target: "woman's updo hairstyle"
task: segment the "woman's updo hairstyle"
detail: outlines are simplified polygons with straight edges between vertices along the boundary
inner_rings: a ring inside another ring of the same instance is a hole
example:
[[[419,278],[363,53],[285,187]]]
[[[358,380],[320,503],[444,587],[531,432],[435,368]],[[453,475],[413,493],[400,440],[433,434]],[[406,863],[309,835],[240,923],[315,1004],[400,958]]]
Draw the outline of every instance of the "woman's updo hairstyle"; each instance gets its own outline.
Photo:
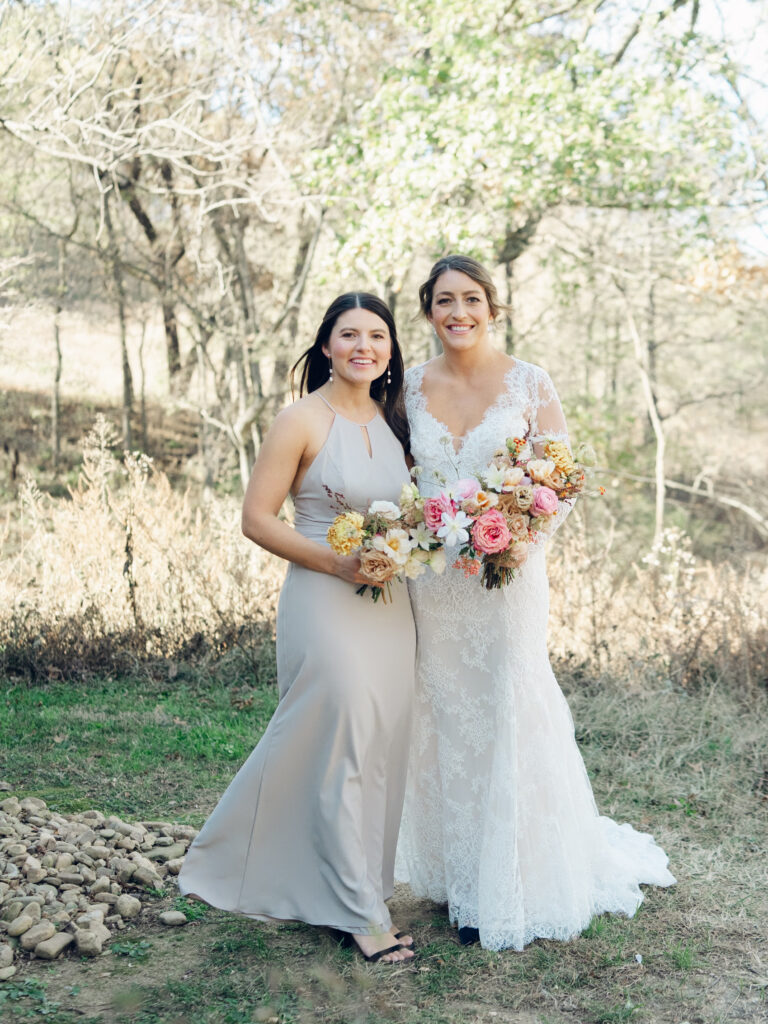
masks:
[[[482,287],[486,295],[489,307],[491,319],[495,319],[500,313],[507,312],[509,307],[500,301],[495,285],[488,271],[477,261],[470,257],[458,254],[452,254],[441,258],[432,266],[428,279],[419,287],[419,296],[421,313],[428,318],[431,311],[436,282],[443,273],[452,270],[466,274]]]
[[[389,367],[390,382],[387,384],[387,371],[370,383],[370,396],[383,407],[384,417],[390,428],[401,443],[405,451],[409,451],[409,430],[402,394],[404,374],[404,365],[394,318],[388,306],[377,296],[364,292],[348,292],[337,297],[326,310],[313,343],[299,358],[291,369],[290,380],[293,392],[296,371],[300,369],[299,395],[315,391],[329,380],[329,360],[322,348],[327,346],[332,330],[340,316],[351,309],[360,308],[368,310],[385,322],[389,332],[392,346]]]

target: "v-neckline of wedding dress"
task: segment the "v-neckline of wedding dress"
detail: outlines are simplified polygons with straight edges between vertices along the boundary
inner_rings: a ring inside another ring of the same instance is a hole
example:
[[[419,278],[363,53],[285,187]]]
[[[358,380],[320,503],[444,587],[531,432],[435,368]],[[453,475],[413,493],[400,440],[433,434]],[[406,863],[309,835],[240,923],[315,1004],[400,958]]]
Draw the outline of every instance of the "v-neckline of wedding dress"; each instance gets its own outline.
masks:
[[[456,456],[461,454],[469,438],[476,432],[485,425],[488,419],[503,403],[510,393],[511,377],[515,372],[519,364],[519,360],[515,360],[514,364],[506,371],[503,378],[504,387],[492,402],[486,408],[480,421],[461,435],[454,435],[449,428],[446,423],[434,416],[429,409],[427,398],[423,390],[423,375],[426,364],[417,367],[418,375],[416,383],[416,389],[422,411],[437,425],[445,430],[446,434],[451,440],[451,445]],[[457,448],[456,441],[460,442]]]

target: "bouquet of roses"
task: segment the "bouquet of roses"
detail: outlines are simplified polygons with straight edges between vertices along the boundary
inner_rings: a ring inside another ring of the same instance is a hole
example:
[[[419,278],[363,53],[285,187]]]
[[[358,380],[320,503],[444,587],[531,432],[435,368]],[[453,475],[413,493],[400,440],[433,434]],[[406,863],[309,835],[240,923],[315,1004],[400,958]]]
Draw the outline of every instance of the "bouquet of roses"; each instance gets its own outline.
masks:
[[[327,541],[334,552],[343,556],[359,551],[361,571],[374,582],[383,585],[370,587],[374,602],[382,596],[385,603],[391,595],[391,580],[416,579],[429,569],[440,574],[446,565],[443,543],[425,520],[424,510],[425,500],[414,483],[405,483],[402,488],[399,505],[389,501],[374,501],[365,514],[349,507],[341,494],[328,491],[329,495],[343,511],[333,521],[327,532]],[[363,594],[369,587],[364,584],[356,592]]]
[[[563,441],[547,440],[542,444],[545,458],[535,459],[529,441],[519,438],[508,438],[504,448],[497,451],[488,466],[474,478],[462,479],[443,490],[439,496],[424,501],[424,519],[426,524],[447,547],[459,549],[454,568],[462,568],[467,576],[481,574],[486,589],[498,588],[510,582],[527,558],[530,544],[554,529],[560,501],[571,499],[584,490],[589,469],[595,462],[594,452],[587,446],[581,446],[574,455]]]

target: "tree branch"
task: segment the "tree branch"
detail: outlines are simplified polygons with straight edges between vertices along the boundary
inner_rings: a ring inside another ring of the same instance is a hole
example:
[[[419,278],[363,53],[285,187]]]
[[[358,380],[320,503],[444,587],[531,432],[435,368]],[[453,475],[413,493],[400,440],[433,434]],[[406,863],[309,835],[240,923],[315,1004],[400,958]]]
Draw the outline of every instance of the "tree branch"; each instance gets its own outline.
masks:
[[[754,529],[762,538],[768,540],[768,519],[760,514],[757,510],[730,496],[717,493],[713,490],[711,481],[705,480],[705,488],[689,485],[665,478],[663,482],[665,488],[683,492],[741,512],[750,519]],[[651,484],[656,483],[655,478],[619,470],[599,469],[599,473]]]

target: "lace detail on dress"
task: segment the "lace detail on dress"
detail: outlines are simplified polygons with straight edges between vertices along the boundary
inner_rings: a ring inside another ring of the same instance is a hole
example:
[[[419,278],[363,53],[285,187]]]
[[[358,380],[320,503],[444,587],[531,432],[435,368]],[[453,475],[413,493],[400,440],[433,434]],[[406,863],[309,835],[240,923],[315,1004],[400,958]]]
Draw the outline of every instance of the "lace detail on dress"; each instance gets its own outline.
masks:
[[[422,387],[424,364],[410,369],[405,374],[405,406],[411,430],[411,451],[416,464],[426,470],[419,481],[420,489],[426,493],[437,493],[440,489],[440,480],[451,481],[475,475],[484,469],[495,452],[508,436],[527,438],[537,457],[543,457],[541,442],[547,439],[560,440],[569,443],[567,427],[559,398],[550,377],[543,368],[518,359],[504,377],[504,390],[492,405],[488,407],[480,423],[465,434],[457,452],[449,428],[430,413]],[[561,527],[572,507],[572,502],[561,501],[549,537]]]
[[[409,584],[417,626],[417,688],[407,796],[398,849],[397,873],[420,896],[448,904],[450,919],[460,926],[478,927],[484,948],[521,948],[535,937],[569,939],[580,932],[594,915],[610,909],[632,915],[642,898],[638,882],[673,883],[664,852],[647,836],[599,816],[574,735],[570,711],[550,668],[546,643],[549,598],[544,544],[535,544],[513,583],[500,590],[489,591],[451,567],[441,576],[429,574]],[[473,475],[483,468],[507,436],[527,436],[535,448],[547,436],[567,441],[567,429],[554,386],[544,369],[518,360],[505,376],[505,390],[455,452],[447,426],[430,415],[422,388],[423,366],[406,372],[405,396],[413,457],[423,470],[419,483],[424,492],[437,493],[440,483]],[[562,504],[558,522],[564,520],[569,507]]]

